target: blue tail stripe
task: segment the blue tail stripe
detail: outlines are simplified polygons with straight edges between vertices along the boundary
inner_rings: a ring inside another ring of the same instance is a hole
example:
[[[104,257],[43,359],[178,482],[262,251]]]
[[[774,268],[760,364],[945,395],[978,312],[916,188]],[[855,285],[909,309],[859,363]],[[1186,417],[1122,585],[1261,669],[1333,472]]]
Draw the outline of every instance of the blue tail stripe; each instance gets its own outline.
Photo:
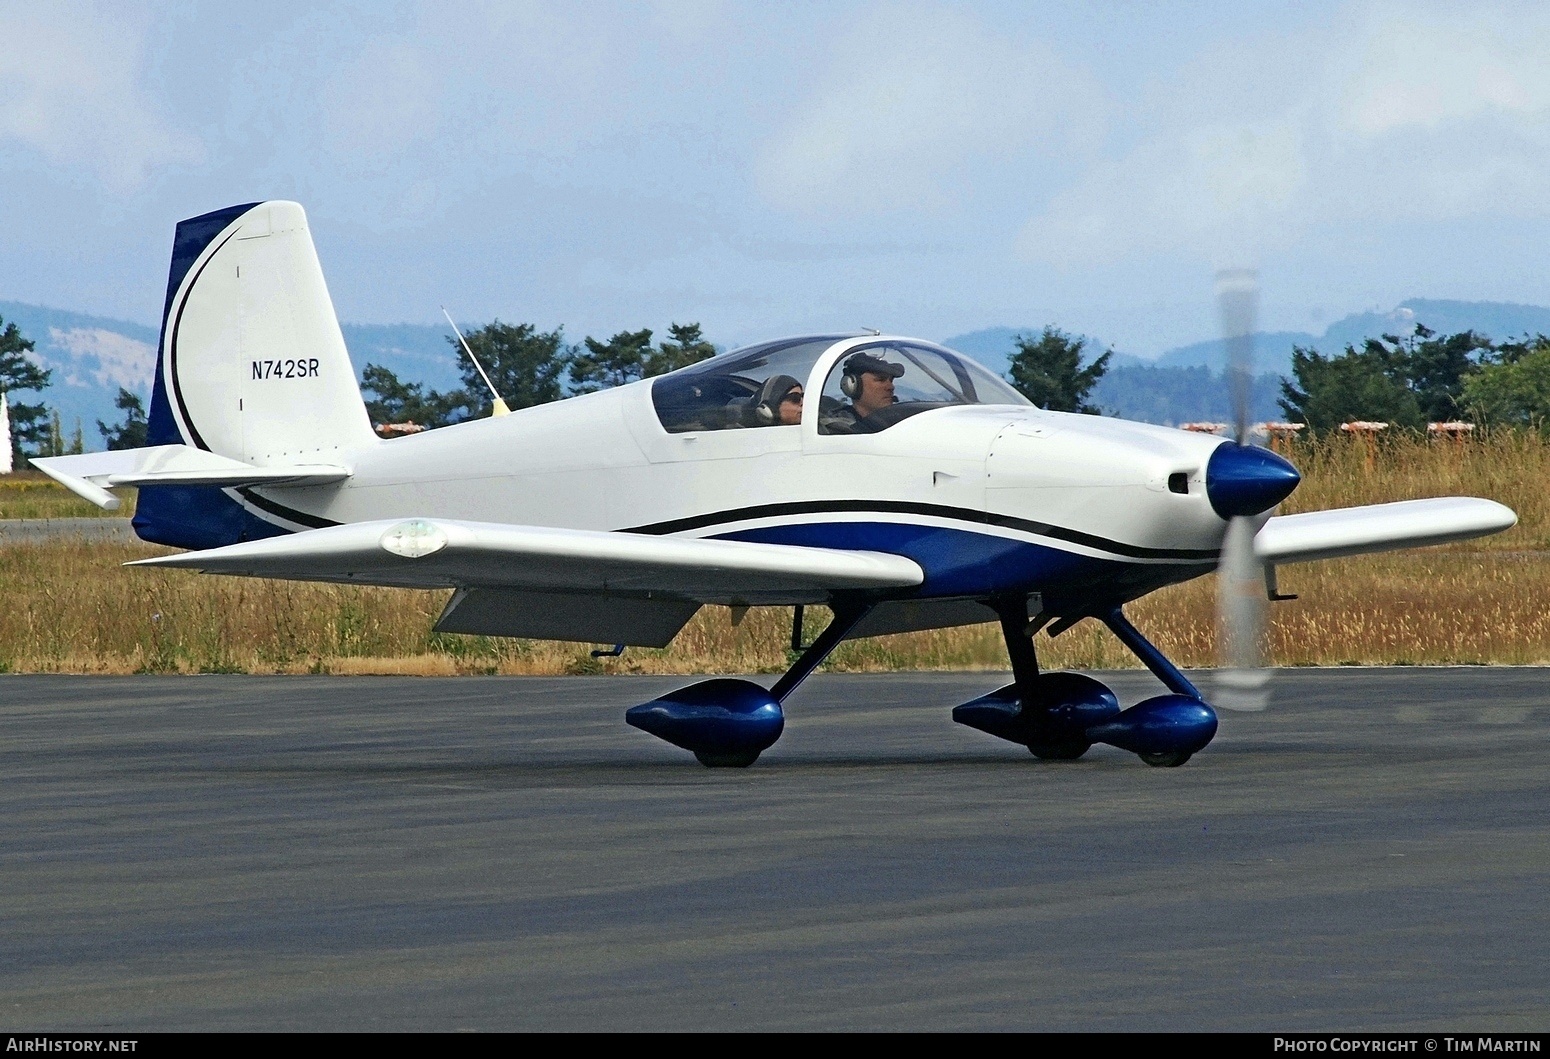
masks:
[[[165,300],[160,340],[158,345],[154,381],[147,429],[148,445],[186,444],[177,427],[171,409],[162,363],[162,358],[173,299],[192,265],[216,237],[236,219],[260,203],[251,203],[230,207],[180,222],[177,226]]]
[[[287,531],[253,515],[218,487],[162,487],[141,488],[132,525],[140,539],[169,546],[201,549],[280,535]],[[178,430],[171,408],[162,357],[173,299],[195,261],[217,237],[237,219],[260,203],[250,203],[231,207],[179,222],[175,235],[148,419],[147,442],[150,446],[189,443]]]

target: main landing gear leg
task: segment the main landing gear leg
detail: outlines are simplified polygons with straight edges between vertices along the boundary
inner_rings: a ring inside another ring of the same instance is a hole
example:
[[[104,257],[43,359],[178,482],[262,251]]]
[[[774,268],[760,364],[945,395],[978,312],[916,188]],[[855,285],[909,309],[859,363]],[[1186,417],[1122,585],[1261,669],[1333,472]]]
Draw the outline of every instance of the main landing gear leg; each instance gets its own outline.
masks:
[[[747,680],[717,679],[694,684],[626,711],[626,722],[694,753],[697,759],[708,767],[748,767],[779,738],[785,724],[781,704],[871,610],[870,603],[835,603],[833,621],[769,691]]]
[[[1218,724],[1215,712],[1205,703],[1199,690],[1152,644],[1125,617],[1117,605],[1102,617],[1106,625],[1168,689],[1170,694],[1147,699],[1113,720],[1088,731],[1094,738],[1135,752],[1148,766],[1175,767],[1183,764],[1214,737]]]
[[[833,609],[834,619],[769,691],[777,703],[782,703],[828,656],[872,608],[870,604],[836,604]]]

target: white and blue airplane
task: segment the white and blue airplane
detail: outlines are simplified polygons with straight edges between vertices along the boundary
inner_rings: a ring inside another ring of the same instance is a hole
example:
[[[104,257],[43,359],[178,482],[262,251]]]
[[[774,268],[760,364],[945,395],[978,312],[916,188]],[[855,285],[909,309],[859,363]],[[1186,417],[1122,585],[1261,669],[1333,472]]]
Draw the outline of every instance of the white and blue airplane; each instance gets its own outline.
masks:
[[[114,509],[113,487],[140,488],[134,528],[142,540],[189,550],[136,564],[245,576],[455,590],[435,628],[449,632],[658,647],[667,645],[702,606],[827,605],[834,619],[771,688],[735,678],[699,682],[627,711],[627,722],[690,751],[708,766],[748,766],[781,735],[785,700],[844,639],[999,620],[1013,665],[1014,683],[954,709],[954,719],[1050,758],[1076,758],[1101,741],[1162,766],[1180,765],[1214,737],[1218,718],[1203,694],[1124,617],[1123,606],[1147,593],[1218,570],[1240,603],[1273,594],[1275,565],[1465,539],[1510,528],[1515,513],[1487,499],[1444,498],[1272,517],[1300,476],[1281,456],[1237,441],[1115,419],[1043,411],[972,360],[931,342],[868,332],[796,336],[727,352],[667,375],[515,412],[385,441],[372,431],[301,206],[274,200],[210,212],[177,225],[145,448],[40,459],[33,464],[84,498]],[[1032,637],[1090,617],[1105,623],[1167,689],[1124,710],[1110,688],[1081,674],[1039,671]]]

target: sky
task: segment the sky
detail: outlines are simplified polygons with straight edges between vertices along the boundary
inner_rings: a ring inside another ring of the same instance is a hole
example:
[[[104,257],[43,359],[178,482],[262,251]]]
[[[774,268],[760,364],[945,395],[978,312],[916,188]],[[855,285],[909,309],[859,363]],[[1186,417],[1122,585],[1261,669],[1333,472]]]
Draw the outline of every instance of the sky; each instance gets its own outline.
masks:
[[[441,304],[474,326],[494,318],[563,327],[571,338],[694,320],[723,346],[816,329],[870,327],[935,339],[984,327],[1058,325],[1144,356],[1216,333],[1212,278],[1219,268],[1254,267],[1262,279],[1262,328],[1317,331],[1340,316],[1421,297],[1550,304],[1550,6],[1529,4],[1265,3],[740,3],[694,0],[629,3],[84,3],[0,1],[0,298],[157,324],[175,222],[232,203],[284,197],[304,204],[340,318],[356,323],[439,323]]]

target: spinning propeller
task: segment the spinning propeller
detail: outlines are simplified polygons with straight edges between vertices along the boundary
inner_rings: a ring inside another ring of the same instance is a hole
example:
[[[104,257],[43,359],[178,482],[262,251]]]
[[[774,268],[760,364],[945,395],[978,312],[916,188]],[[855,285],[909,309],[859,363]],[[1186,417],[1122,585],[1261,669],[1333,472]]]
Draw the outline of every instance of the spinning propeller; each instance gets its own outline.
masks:
[[[1268,603],[1264,568],[1255,555],[1254,542],[1259,516],[1289,495],[1301,478],[1291,464],[1265,449],[1249,445],[1249,414],[1253,376],[1253,344],[1258,294],[1256,273],[1248,270],[1226,270],[1217,275],[1217,292],[1226,348],[1226,378],[1233,407],[1234,442],[1220,446],[1208,461],[1206,488],[1211,505],[1228,523],[1218,567],[1218,615],[1220,664],[1216,684],[1215,705],[1248,712],[1264,709],[1268,701],[1270,671],[1264,667],[1263,647]]]

